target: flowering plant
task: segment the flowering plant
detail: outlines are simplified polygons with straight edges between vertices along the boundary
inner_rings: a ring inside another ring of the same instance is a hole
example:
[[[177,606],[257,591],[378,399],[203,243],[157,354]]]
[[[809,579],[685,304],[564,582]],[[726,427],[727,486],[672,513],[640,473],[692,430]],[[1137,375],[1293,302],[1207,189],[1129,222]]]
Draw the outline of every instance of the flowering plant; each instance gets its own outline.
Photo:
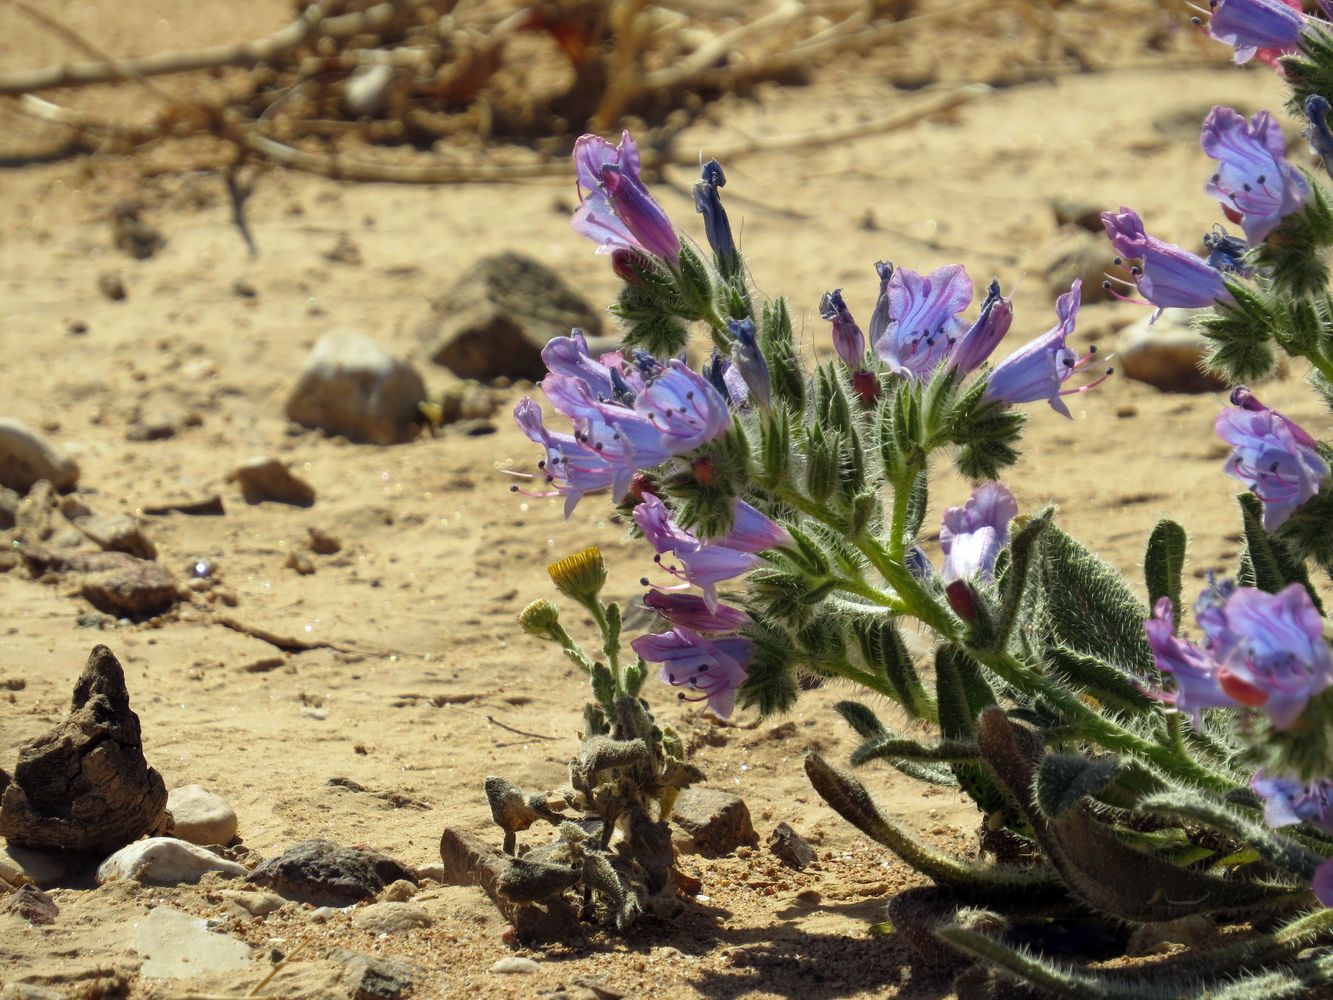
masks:
[[[1289,160],[1274,117],[1215,108],[1202,124],[1201,149],[1216,163],[1203,187],[1245,237],[1214,229],[1198,254],[1155,238],[1129,207],[1102,216],[1124,285],[1157,309],[1211,307],[1198,324],[1212,346],[1207,365],[1236,385],[1215,426],[1232,451],[1222,471],[1240,481],[1245,548],[1232,579],[1212,579],[1193,607],[1201,644],[1184,637],[1180,615],[1186,530],[1163,519],[1147,541],[1142,585],[1131,583],[1058,527],[1054,509],[1023,512],[998,477],[1016,460],[1030,404],[1043,402],[1068,419],[1064,398],[1103,383],[1094,351],[1075,351],[1081,282],[1057,299],[1051,326],[997,362],[990,359],[1018,317],[996,280],[973,311],[974,282],[961,265],[923,273],[880,261],[871,317],[863,328],[840,288],[821,300],[837,359],[805,370],[783,299],[757,304],[721,198],[723,169],[710,161],[694,189],[709,252],[681,239],[642,181],[634,139],[582,138],[575,153],[582,202],[573,224],[608,254],[625,285],[613,310],[625,324],[623,347],[595,358],[579,332],[548,344],[543,396],[573,430],[547,431],[539,404],[525,399],[515,413],[521,429],[545,450],[536,496],[563,496],[567,513],[591,493],[605,493],[652,548],[664,579],[643,598],[662,628],[632,640],[638,674],[659,663],[663,680],[725,717],[737,702],[770,714],[790,707],[806,674],[848,681],[939,729],[929,745],[891,732],[865,704],[844,700],[836,708],[863,739],[850,762],[884,761],[922,782],[960,786],[985,814],[983,847],[997,862],[980,866],[935,851],[879,812],[861,781],[812,753],[805,766],[814,787],[837,812],[934,881],[889,903],[894,926],[933,955],[945,947],[983,963],[981,977],[1019,978],[1043,996],[1294,996],[1333,977],[1333,826],[1327,801],[1333,768],[1333,670],[1320,595],[1309,572],[1333,573],[1333,499],[1327,446],[1241,385],[1272,374],[1279,351],[1310,366],[1309,384],[1333,407],[1333,308],[1326,255],[1333,242],[1333,215],[1323,184]],[[1333,27],[1280,0],[1214,0],[1208,30],[1246,58],[1277,62],[1290,81],[1315,154],[1333,164],[1333,138],[1326,121],[1333,88]],[[1250,935],[1206,952],[1117,972],[1073,966],[1022,947],[1052,921],[1098,928],[1124,942],[1128,928],[1192,917],[1253,923]],[[943,512],[939,536],[945,562],[933,567],[919,543],[930,515],[931,469],[946,458],[977,487]],[[910,621],[934,635],[933,664],[922,670],[901,636]],[[684,360],[692,330],[706,333],[712,353],[698,372]]]

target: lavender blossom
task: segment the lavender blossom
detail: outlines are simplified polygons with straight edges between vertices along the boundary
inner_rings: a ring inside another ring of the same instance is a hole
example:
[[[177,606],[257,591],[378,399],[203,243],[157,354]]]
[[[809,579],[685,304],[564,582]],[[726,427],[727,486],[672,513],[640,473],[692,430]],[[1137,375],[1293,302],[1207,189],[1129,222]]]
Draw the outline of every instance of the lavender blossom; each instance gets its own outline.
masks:
[[[1272,64],[1278,55],[1294,49],[1298,46],[1305,20],[1298,0],[1210,0],[1212,14],[1207,31],[1211,37],[1235,48],[1234,62],[1243,64],[1258,55],[1262,61]]]
[[[658,428],[672,455],[681,455],[725,434],[730,424],[731,414],[722,395],[703,377],[678,360],[672,360],[664,372],[654,379],[636,398],[633,410]]]
[[[586,383],[597,399],[609,399],[616,395],[611,368],[603,361],[592,359],[584,333],[576,327],[569,337],[555,337],[549,340],[541,353],[542,360],[550,372],[578,379]]]
[[[674,626],[684,627],[701,633],[731,633],[750,623],[750,617],[741,610],[720,604],[710,612],[701,596],[673,591],[669,593],[653,588],[643,598],[643,604],[665,618]]]
[[[1206,637],[1206,649],[1176,637],[1170,599],[1161,597],[1144,629],[1159,670],[1172,674],[1176,689],[1156,695],[1190,715],[1198,726],[1203,708],[1247,706],[1262,708],[1277,729],[1287,729],[1298,720],[1310,699],[1333,684],[1333,658],[1322,636],[1322,618],[1302,584],[1293,584],[1274,595],[1257,589],[1214,584],[1204,591],[1196,608],[1196,618]]]
[[[843,362],[852,370],[860,369],[866,353],[866,343],[864,334],[850,312],[843,298],[841,288],[824,293],[821,299],[819,309],[822,318],[832,323],[832,338],[835,350]]]
[[[746,552],[761,552],[775,547],[793,544],[787,530],[743,500],[736,499],[733,506],[733,529],[716,543],[727,547]]]
[[[1333,133],[1326,122],[1330,109],[1330,102],[1321,95],[1311,94],[1304,102],[1303,111],[1307,121],[1305,135],[1311,151],[1320,157],[1326,173],[1333,177]]]
[[[674,686],[688,688],[693,694],[680,693],[680,699],[686,701],[707,701],[709,708],[721,718],[729,717],[734,708],[737,689],[746,681],[748,666],[753,656],[753,642],[749,639],[738,636],[709,639],[688,628],[678,626],[665,633],[643,635],[631,641],[631,648],[645,660],[662,664],[661,678]]]
[[[945,512],[940,533],[941,548],[946,558],[941,576],[945,583],[966,579],[992,580],[996,559],[1009,541],[1009,524],[1018,512],[1017,502],[1010,491],[1000,482],[990,482],[976,488],[963,506],[951,508]]]
[[[1200,257],[1181,248],[1147,235],[1138,214],[1123,206],[1118,213],[1104,212],[1101,217],[1111,243],[1121,258],[1141,260],[1142,264],[1131,268],[1133,283],[1146,301],[1157,307],[1153,320],[1166,308],[1201,308],[1232,300],[1220,273]]]
[[[904,268],[894,271],[887,283],[888,324],[871,345],[876,353],[897,373],[916,378],[928,378],[949,353],[963,328],[959,315],[969,304],[973,295],[972,283],[963,265],[949,265],[924,276]]]
[[[1201,142],[1204,153],[1221,164],[1205,187],[1205,192],[1218,199],[1227,213],[1238,216],[1250,245],[1262,242],[1285,216],[1300,209],[1310,194],[1309,185],[1299,171],[1285,160],[1285,141],[1281,128],[1269,112],[1260,110],[1247,125],[1243,116],[1232,109],[1219,106],[1213,108],[1203,123]]]
[[[960,377],[975,370],[988,359],[1010,328],[1013,316],[1012,302],[1001,295],[999,281],[992,281],[978,318],[963,336],[954,345],[947,362],[950,371]]]
[[[1263,503],[1263,527],[1270,532],[1277,530],[1295,510],[1317,494],[1329,475],[1329,465],[1316,449],[1316,442],[1305,430],[1281,414],[1265,406],[1245,387],[1237,387],[1230,398],[1236,409],[1224,409],[1216,418],[1215,431],[1234,449],[1224,465],[1225,473],[1244,483]]]
[[[1303,822],[1320,828],[1333,835],[1333,780],[1322,778],[1306,783],[1287,778],[1269,778],[1261,771],[1252,776],[1251,787],[1264,801],[1264,820],[1270,827],[1277,828]]]
[[[514,408],[516,422],[525,435],[545,449],[545,458],[539,465],[551,489],[546,492],[527,492],[516,486],[511,489],[534,497],[565,496],[564,516],[568,518],[584,494],[610,489],[617,504],[628,492],[635,472],[625,453],[605,454],[586,446],[571,435],[549,432],[544,428],[540,406],[525,397]]]
[[[1092,351],[1080,358],[1066,345],[1066,338],[1073,332],[1081,298],[1081,279],[1075,279],[1069,291],[1057,299],[1058,322],[1051,330],[1020,348],[999,363],[991,374],[982,400],[1013,404],[1042,400],[1048,401],[1052,408],[1066,417],[1072,417],[1061,396],[1089,391],[1111,374],[1109,370],[1098,380],[1070,390],[1062,390],[1061,385],[1076,372],[1085,369],[1096,357]]]
[[[581,204],[573,217],[573,226],[578,233],[598,243],[598,252],[626,251],[654,257],[674,266],[680,255],[680,243],[668,217],[640,180],[640,160],[637,146],[629,132],[624,131],[618,147],[597,135],[585,134],[575,142],[574,157]]]

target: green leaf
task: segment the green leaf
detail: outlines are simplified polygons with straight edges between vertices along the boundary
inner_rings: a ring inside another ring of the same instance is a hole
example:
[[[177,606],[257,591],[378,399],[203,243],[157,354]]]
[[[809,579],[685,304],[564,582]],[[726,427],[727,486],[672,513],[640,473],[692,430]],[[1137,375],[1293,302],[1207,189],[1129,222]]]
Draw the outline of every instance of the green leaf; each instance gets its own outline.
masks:
[[[1246,546],[1245,554],[1257,588],[1275,594],[1293,582],[1305,587],[1316,607],[1322,612],[1322,603],[1306,572],[1303,562],[1294,556],[1280,537],[1269,535],[1262,525],[1262,502],[1250,492],[1237,496],[1242,515]],[[1329,522],[1325,521],[1320,530],[1327,535]]]
[[[1148,610],[1128,588],[1117,571],[1058,528],[1051,526],[1045,532],[1041,547],[1041,572],[1045,601],[1045,618],[1054,640],[1076,651],[1124,666],[1145,677],[1155,676],[1156,668],[1146,638],[1144,623],[1149,618]]]
[[[792,323],[785,298],[779,298],[764,305],[760,324],[759,337],[760,346],[769,368],[773,399],[787,402],[797,413],[805,407],[805,381],[794,344]]]
[[[907,546],[914,544],[927,513],[929,499],[927,471],[923,469],[915,478],[911,486],[906,509],[906,518],[903,543]]]
[[[886,614],[873,618],[859,618],[852,621],[851,627],[866,665],[870,671],[885,678],[893,689],[899,702],[911,717],[931,719],[935,717],[935,709],[923,685],[910,654],[893,619]]]
[[[1074,809],[1083,798],[1097,795],[1113,782],[1122,768],[1118,758],[1110,757],[1094,759],[1075,754],[1049,753],[1042,760],[1038,770],[1035,789],[1037,805],[1048,819],[1058,819]]]
[[[795,704],[799,693],[794,667],[792,643],[789,637],[774,630],[756,626],[746,632],[754,642],[754,654],[747,671],[746,679],[738,691],[739,701],[743,707],[756,709],[764,716],[786,712]]]
[[[1168,597],[1176,610],[1181,608],[1181,583],[1187,548],[1187,537],[1184,528],[1171,519],[1162,519],[1154,527],[1147,546],[1144,568],[1149,607],[1153,608],[1161,597]]]
[[[975,740],[977,718],[982,710],[997,703],[982,674],[979,665],[964,651],[950,645],[942,645],[936,649],[936,702],[941,733],[945,740],[967,742]],[[954,763],[951,768],[962,788],[986,815],[1005,808],[1005,799],[994,779],[981,763]]]
[[[1118,709],[1141,713],[1155,710],[1158,703],[1143,691],[1133,675],[1095,656],[1087,655],[1059,645],[1050,645],[1045,650],[1045,663],[1047,671],[1066,683],[1092,696],[1105,709]]]
[[[1049,507],[1035,515],[1025,518],[1012,537],[1003,570],[997,561],[998,582],[1001,595],[992,645],[994,649],[1003,649],[1023,614],[1029,592],[1028,584],[1030,571],[1039,552],[1039,540],[1053,518],[1053,509]]]

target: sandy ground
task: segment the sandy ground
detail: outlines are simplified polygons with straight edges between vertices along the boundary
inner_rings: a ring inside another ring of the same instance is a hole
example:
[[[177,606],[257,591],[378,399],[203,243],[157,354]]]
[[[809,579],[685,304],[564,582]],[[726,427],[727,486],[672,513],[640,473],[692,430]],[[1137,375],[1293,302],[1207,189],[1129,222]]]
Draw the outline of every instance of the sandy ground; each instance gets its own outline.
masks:
[[[433,863],[445,821],[493,836],[479,779],[496,772],[529,787],[556,787],[575,744],[584,682],[560,656],[515,629],[516,611],[549,590],[544,564],[590,543],[602,546],[612,570],[611,593],[630,598],[651,563],[594,498],[564,522],[556,502],[512,497],[503,469],[529,469],[537,456],[506,416],[521,390],[501,389],[494,436],[443,435],[392,448],[358,446],[288,426],[281,407],[311,343],[333,327],[359,328],[417,363],[435,393],[454,378],[429,362],[412,332],[434,298],[479,255],[517,248],[558,269],[596,303],[611,301],[617,279],[567,225],[573,180],[438,188],[350,185],[276,171],[263,177],[248,209],[260,257],[247,257],[216,173],[189,170],[190,153],[167,151],[132,160],[93,157],[3,169],[0,187],[0,412],[39,428],[82,464],[81,495],[101,512],[134,512],[164,500],[221,494],[225,517],[145,517],[161,563],[182,579],[203,559],[236,606],[201,595],[160,620],[89,629],[83,600],[14,571],[0,575],[0,678],[27,682],[0,704],[0,765],[65,714],[72,683],[93,643],[107,642],[125,664],[149,759],[171,786],[199,782],[234,803],[246,847],[267,857],[308,836],[373,846],[413,865]],[[808,747],[844,760],[853,740],[830,706],[848,691],[831,687],[806,695],[787,721],[739,714],[725,727],[686,709],[654,682],[647,692],[663,718],[687,735],[711,784],[744,796],[762,837],[784,820],[819,848],[820,865],[802,874],[779,867],[763,847],[750,858],[683,860],[708,897],[670,925],[647,923],[628,936],[540,953],[540,972],[504,978],[487,970],[510,953],[502,922],[478,890],[434,887],[417,897],[435,924],[396,938],[377,939],[352,927],[348,913],[316,925],[299,905],[243,922],[221,906],[218,888],[59,890],[59,920],[44,929],[0,916],[0,980],[137,965],[132,928],[160,902],[211,917],[257,946],[251,970],[185,982],[136,979],[135,996],[242,995],[267,973],[270,948],[291,956],[266,996],[339,996],[339,966],[322,958],[335,945],[408,959],[423,969],[418,996],[534,996],[591,976],[629,996],[947,997],[950,974],[915,965],[906,943],[869,934],[887,896],[915,877],[844,824],[808,789],[799,762]],[[1052,302],[1029,262],[1056,234],[1052,199],[1137,208],[1162,237],[1193,242],[1218,216],[1200,190],[1209,170],[1192,131],[1213,103],[1275,107],[1280,88],[1270,74],[1222,67],[1111,69],[1002,89],[916,128],[820,147],[750,155],[729,164],[726,195],[761,296],[789,295],[807,348],[827,351],[826,330],[815,310],[821,291],[841,285],[857,314],[868,320],[877,258],[921,269],[962,261],[979,286],[993,274],[1018,289],[1014,344],[1051,326]],[[1191,529],[1193,575],[1234,565],[1237,524],[1211,424],[1221,397],[1168,395],[1119,377],[1072,402],[1074,421],[1035,408],[1023,462],[1008,478],[1025,509],[1058,503],[1062,525],[1137,580],[1143,543],[1156,519],[1170,514]],[[902,52],[825,69],[808,88],[763,88],[690,126],[685,148],[858,121],[922,97],[892,90],[885,67],[921,58]],[[254,18],[237,26],[216,5],[136,4],[133,26],[91,15],[109,49],[137,52],[259,32],[286,19],[280,4],[248,3]],[[945,849],[973,852],[978,813],[957,795],[930,793],[888,768],[865,773],[887,810]],[[247,457],[277,454],[319,492],[312,509],[246,505],[225,474]],[[110,246],[110,208],[134,195],[169,242],[152,260],[133,261]],[[61,56],[60,45],[3,11],[0,67],[33,66]],[[339,538],[344,548],[303,577],[284,565],[314,527]],[[688,196],[689,170],[669,169],[656,190],[678,224],[701,236]],[[292,655],[217,624],[217,615],[332,646]],[[1109,346],[1112,331],[1138,311],[1099,304],[1082,313],[1079,340]],[[1264,392],[1299,421],[1317,413],[1295,376]],[[966,485],[942,470],[934,485],[931,519],[966,496]],[[161,419],[178,428],[167,441],[127,441],[134,422]],[[104,272],[122,276],[129,299],[113,303],[96,292]],[[361,250],[359,266],[324,256],[344,236]],[[34,134],[17,124],[4,153]],[[397,808],[375,792],[408,797],[418,804]],[[1201,61],[1196,45],[1180,43],[1184,61]],[[328,785],[343,775],[368,792]]]

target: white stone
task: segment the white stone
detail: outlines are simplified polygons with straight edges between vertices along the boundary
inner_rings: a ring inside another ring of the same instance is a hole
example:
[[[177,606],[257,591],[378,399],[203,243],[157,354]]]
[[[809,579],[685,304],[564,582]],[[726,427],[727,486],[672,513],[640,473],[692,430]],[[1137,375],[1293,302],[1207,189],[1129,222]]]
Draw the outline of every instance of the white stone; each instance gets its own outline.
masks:
[[[403,902],[382,902],[372,904],[354,912],[352,919],[352,924],[362,930],[377,934],[393,934],[404,933],[415,928],[428,926],[433,922],[425,910],[415,904]]]
[[[38,480],[47,480],[58,490],[70,489],[78,482],[79,468],[76,462],[56,450],[35,432],[18,420],[11,418],[0,418],[0,484],[25,494]]]
[[[243,866],[219,857],[200,847],[172,837],[154,837],[130,844],[111,855],[97,869],[97,881],[99,885],[118,879],[130,879],[149,884],[168,885],[197,882],[206,872],[217,871],[231,877],[244,877],[249,873]]]
[[[286,404],[286,415],[293,421],[357,441],[378,444],[402,443],[414,437],[419,425],[418,404],[426,399],[426,389],[421,377],[409,363],[388,353],[377,342],[355,331],[338,330],[321,337],[306,360],[303,371]]]
[[[540,972],[540,964],[532,959],[524,957],[506,957],[495,962],[490,969],[491,973],[508,974],[528,974]]]
[[[175,788],[168,794],[167,808],[172,814],[174,822],[173,833],[176,838],[201,846],[228,844],[235,837],[237,830],[237,817],[231,805],[222,797],[196,784]]]
[[[1193,311],[1172,309],[1166,311],[1151,325],[1149,315],[1123,329],[1116,337],[1114,366],[1127,377],[1151,385],[1165,392],[1200,393],[1225,389],[1226,381],[1201,370],[1200,365],[1211,349],[1209,341],[1190,327]]]
[[[243,941],[210,931],[206,920],[160,904],[135,926],[133,947],[145,960],[140,970],[141,975],[148,978],[192,978],[205,973],[241,971],[251,966],[251,949]]]

